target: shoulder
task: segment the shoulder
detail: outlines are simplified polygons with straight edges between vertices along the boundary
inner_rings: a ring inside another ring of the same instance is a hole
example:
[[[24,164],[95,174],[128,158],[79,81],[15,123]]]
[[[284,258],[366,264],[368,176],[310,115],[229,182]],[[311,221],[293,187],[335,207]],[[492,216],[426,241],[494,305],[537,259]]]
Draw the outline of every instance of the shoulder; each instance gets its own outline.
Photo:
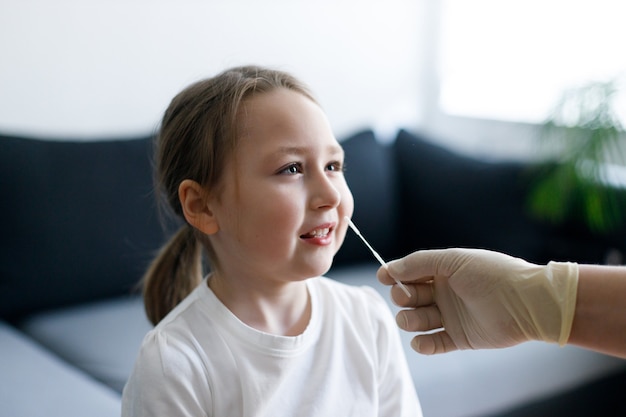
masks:
[[[134,416],[169,413],[175,415],[187,416],[182,410],[195,410],[194,415],[206,415],[206,410],[210,409],[213,395],[209,382],[203,371],[203,362],[198,354],[188,344],[160,329],[154,329],[147,334],[143,342],[133,370],[123,392],[123,403],[124,415]]]
[[[140,398],[147,398],[158,397],[170,391],[173,395],[166,395],[162,398],[177,398],[176,394],[186,390],[191,386],[195,392],[203,391],[210,392],[210,378],[206,375],[207,364],[206,355],[202,348],[206,347],[205,341],[200,336],[204,333],[198,332],[198,327],[203,326],[208,330],[212,325],[212,321],[204,319],[209,315],[196,289],[173,310],[154,328],[147,333],[142,342],[132,373],[125,389],[125,394],[134,396],[141,392]],[[187,398],[194,397],[190,394]]]
[[[312,285],[316,287],[324,295],[350,302],[361,302],[366,300],[377,304],[381,304],[387,307],[386,303],[382,296],[372,287],[365,285],[351,285],[326,277],[320,277],[313,280]]]
[[[160,365],[165,373],[172,371],[173,366],[175,372],[184,371],[186,366],[189,371],[206,368],[199,365],[208,361],[208,352],[215,353],[218,349],[220,338],[210,336],[220,333],[218,317],[220,313],[211,292],[206,285],[200,285],[180,303],[147,334],[142,343],[140,356],[139,358],[151,363]]]
[[[350,285],[325,277],[321,277],[315,279],[312,285],[318,292],[326,310],[345,315],[355,320],[367,320],[370,324],[373,322],[389,322],[392,318],[391,311],[388,304],[378,292],[374,288],[365,285],[357,286]]]
[[[177,377],[183,374],[187,375],[201,368],[199,358],[196,352],[191,349],[191,345],[176,334],[165,329],[158,328],[152,330],[145,336],[136,361],[135,372],[157,376],[168,377]]]

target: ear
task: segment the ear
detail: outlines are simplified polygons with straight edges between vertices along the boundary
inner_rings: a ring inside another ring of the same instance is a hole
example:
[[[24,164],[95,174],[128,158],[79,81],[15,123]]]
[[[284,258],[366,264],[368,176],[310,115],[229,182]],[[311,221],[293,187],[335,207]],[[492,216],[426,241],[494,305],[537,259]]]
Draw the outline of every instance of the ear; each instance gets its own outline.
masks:
[[[186,179],[179,186],[178,193],[184,216],[188,223],[199,230],[208,235],[215,234],[219,229],[216,218],[209,208],[207,201],[207,194],[200,184],[192,180]]]

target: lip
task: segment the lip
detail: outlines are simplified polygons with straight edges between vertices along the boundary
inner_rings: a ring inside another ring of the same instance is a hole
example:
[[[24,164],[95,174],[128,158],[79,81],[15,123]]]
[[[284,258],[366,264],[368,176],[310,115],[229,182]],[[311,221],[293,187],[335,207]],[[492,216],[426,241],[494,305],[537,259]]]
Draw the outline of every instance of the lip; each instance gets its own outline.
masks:
[[[330,244],[332,240],[333,233],[336,227],[336,223],[331,222],[318,225],[312,228],[307,232],[299,236],[304,241],[308,243],[322,246]]]

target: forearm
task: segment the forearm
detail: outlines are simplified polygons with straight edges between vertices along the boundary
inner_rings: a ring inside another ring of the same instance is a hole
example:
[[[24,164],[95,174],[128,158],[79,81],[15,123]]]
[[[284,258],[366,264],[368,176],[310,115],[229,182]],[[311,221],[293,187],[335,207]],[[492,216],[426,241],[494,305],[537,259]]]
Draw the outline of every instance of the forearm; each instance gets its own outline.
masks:
[[[570,344],[575,345],[605,353],[626,358],[626,267],[615,267],[591,265],[580,265],[576,310],[569,340]]]

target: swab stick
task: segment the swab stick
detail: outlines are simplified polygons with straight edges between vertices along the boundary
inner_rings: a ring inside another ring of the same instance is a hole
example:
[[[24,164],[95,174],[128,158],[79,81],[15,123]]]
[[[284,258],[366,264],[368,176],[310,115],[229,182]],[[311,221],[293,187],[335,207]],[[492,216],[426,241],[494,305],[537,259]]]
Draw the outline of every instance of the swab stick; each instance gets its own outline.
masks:
[[[371,252],[380,264],[387,270],[387,264],[382,258],[373,248],[367,241],[352,221],[346,216],[345,218],[351,228],[363,242]],[[410,299],[411,294],[403,283],[394,277],[393,277],[397,284],[404,292]]]

